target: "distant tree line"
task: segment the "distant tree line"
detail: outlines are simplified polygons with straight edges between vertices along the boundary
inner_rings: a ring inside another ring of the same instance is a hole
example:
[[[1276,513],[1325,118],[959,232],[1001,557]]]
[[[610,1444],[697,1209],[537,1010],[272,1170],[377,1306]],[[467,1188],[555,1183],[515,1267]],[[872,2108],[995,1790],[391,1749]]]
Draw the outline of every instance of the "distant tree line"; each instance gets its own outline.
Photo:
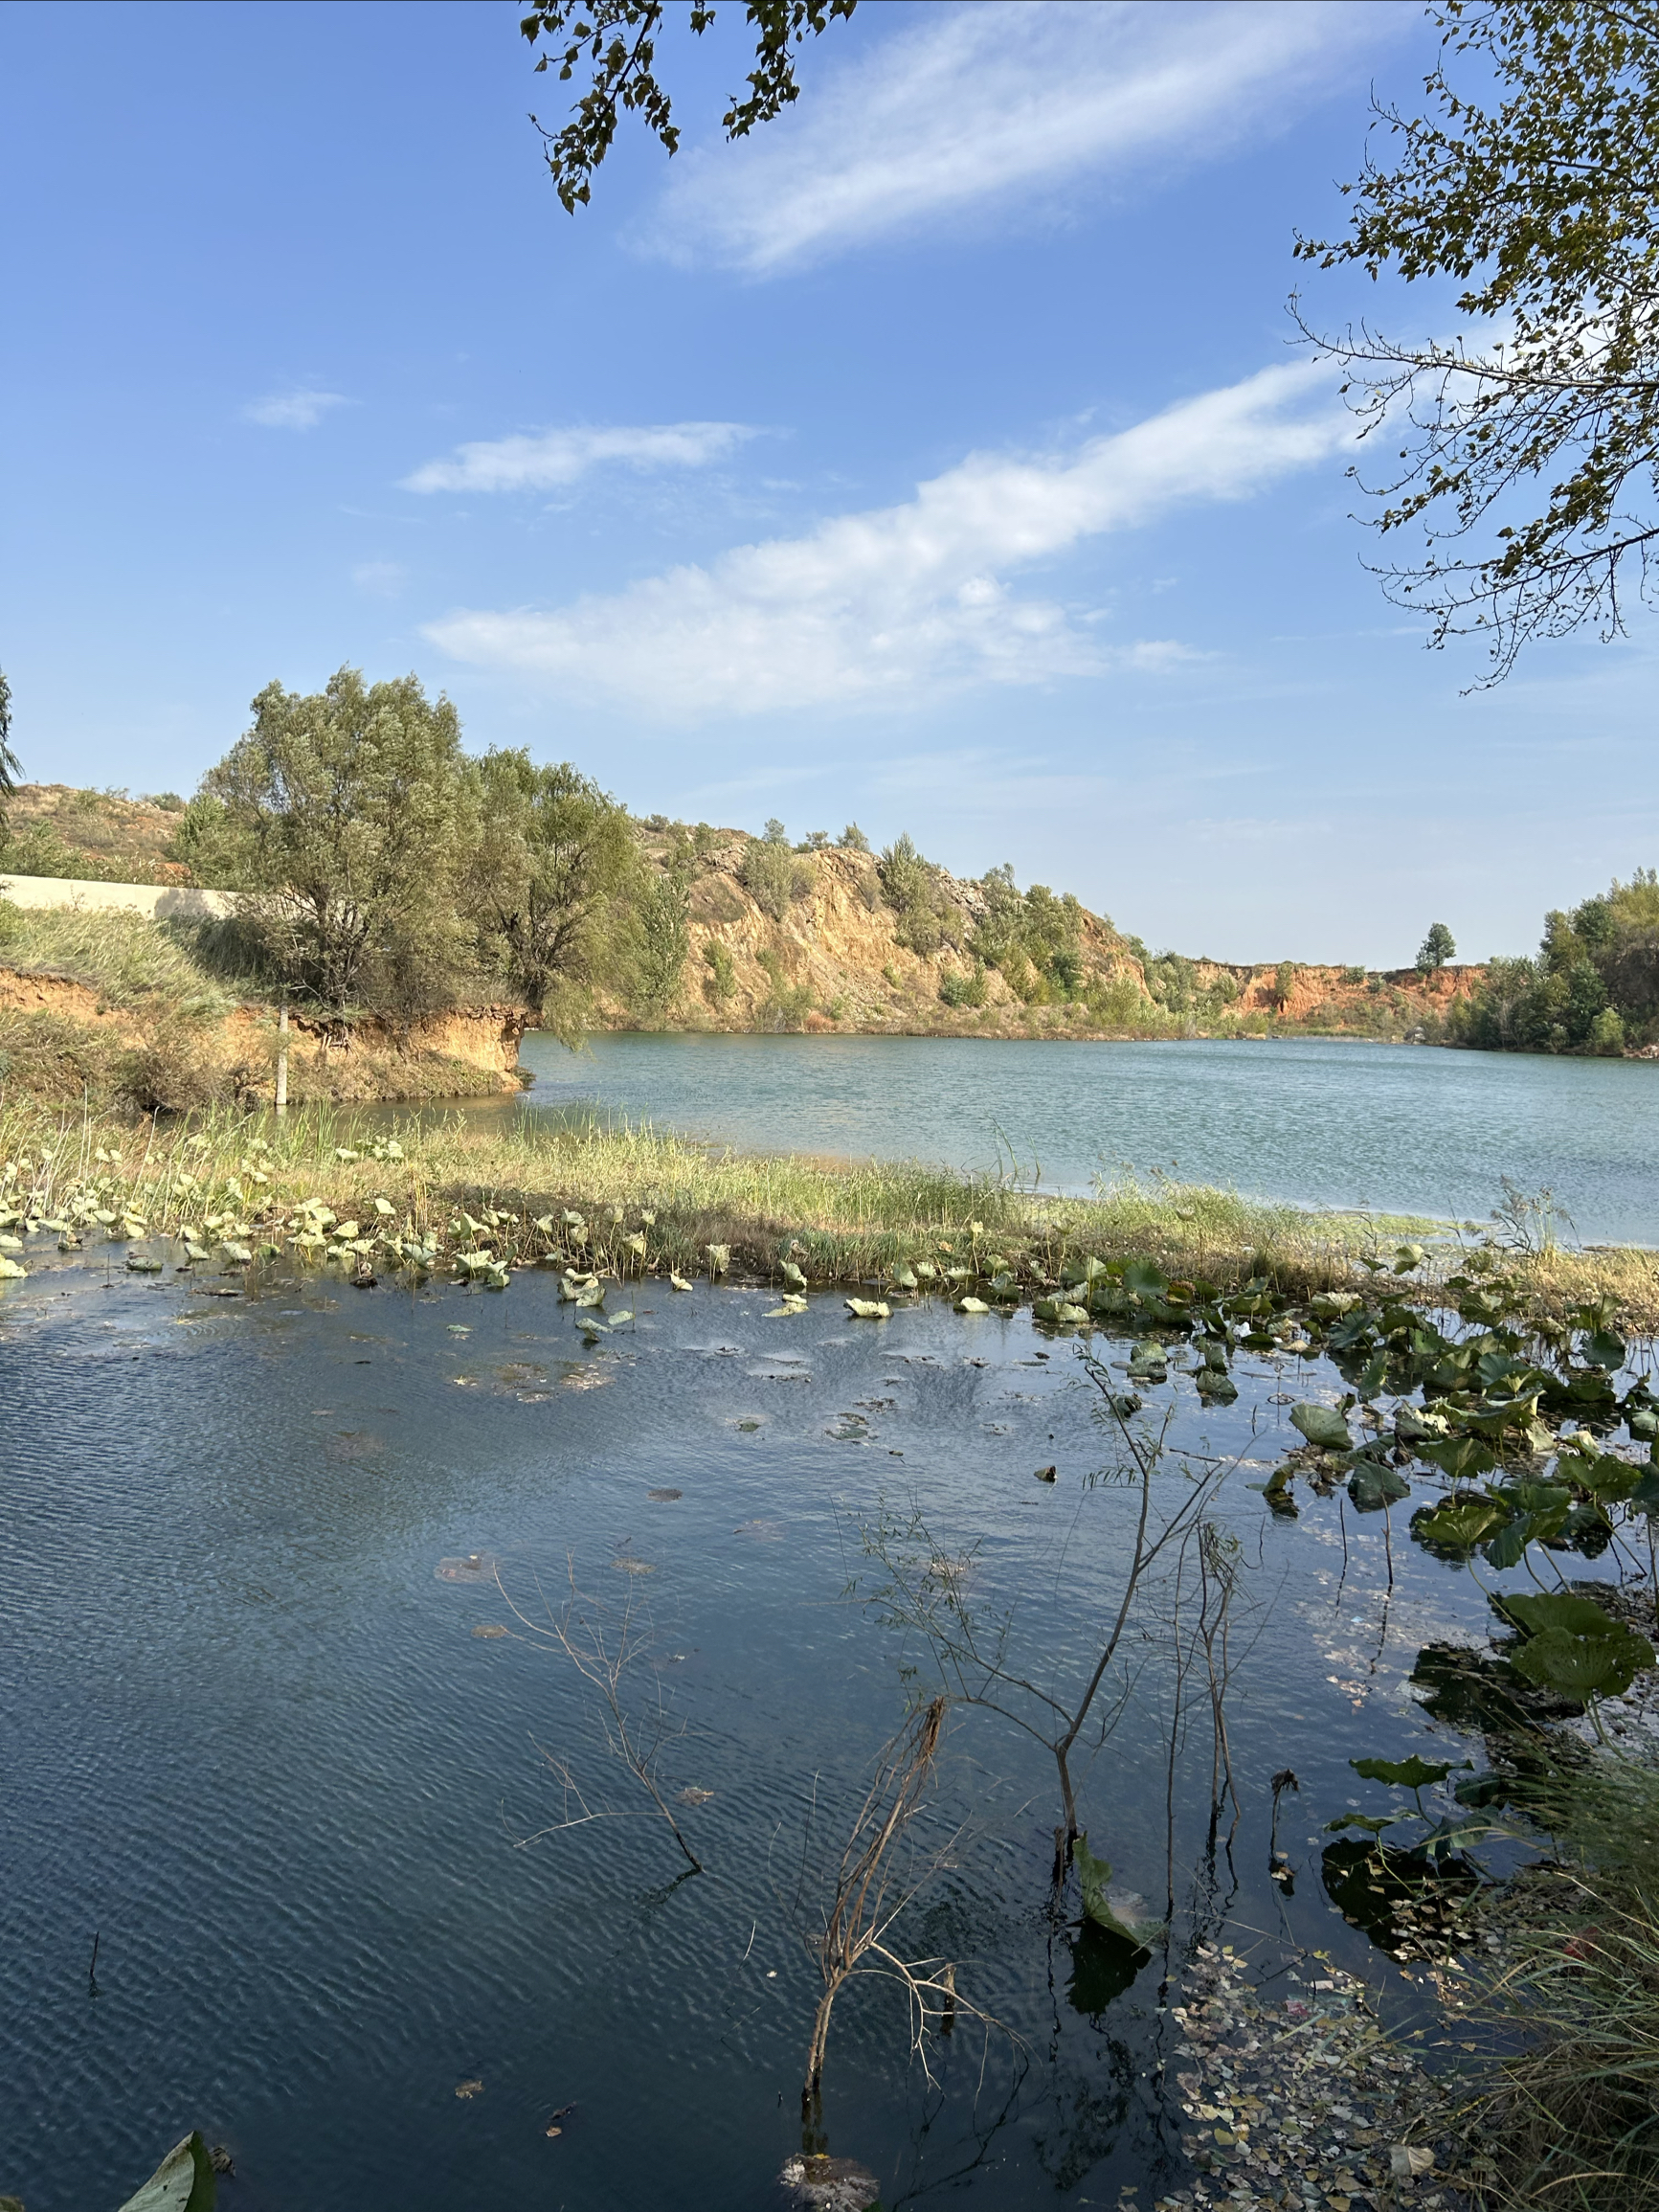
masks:
[[[1447,1020],[1451,1041],[1485,1049],[1610,1054],[1659,1040],[1659,875],[1639,868],[1627,884],[1614,880],[1606,893],[1587,899],[1569,912],[1550,911],[1536,957],[1492,959],[1473,998],[1455,1004]]]

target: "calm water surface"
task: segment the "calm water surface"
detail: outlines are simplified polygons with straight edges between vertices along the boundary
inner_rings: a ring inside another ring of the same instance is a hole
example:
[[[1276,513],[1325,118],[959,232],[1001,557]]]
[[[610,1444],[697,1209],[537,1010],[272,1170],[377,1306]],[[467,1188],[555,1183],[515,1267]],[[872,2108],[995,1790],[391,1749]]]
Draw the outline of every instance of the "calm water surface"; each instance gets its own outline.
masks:
[[[1370,1208],[1485,1221],[1507,1175],[1530,1193],[1549,1186],[1583,1240],[1659,1244],[1659,1148],[1654,1140],[1659,1063],[1506,1055],[1314,1039],[1149,1045],[863,1037],[620,1035],[598,1038],[579,1056],[538,1033],[526,1038],[522,1061],[537,1077],[527,1107],[585,1104],[745,1147],[928,1160],[978,1170],[1004,1166],[1057,1192],[1087,1191],[1096,1173],[1159,1170],[1295,1204]]]
[[[235,2151],[236,2212],[454,2212],[459,2205],[758,2209],[799,2134],[798,2081],[818,1984],[805,1942],[873,1754],[903,1716],[902,1665],[925,1660],[847,1593],[869,1524],[920,1512],[940,1552],[976,1548],[969,1594],[989,1619],[1013,1605],[1016,1646],[1042,1682],[1069,1682],[1118,1589],[1132,1494],[1089,1479],[1112,1456],[1072,1350],[1018,1320],[904,1309],[886,1324],[852,1323],[833,1296],[788,1321],[745,1289],[631,1292],[637,1324],[586,1350],[549,1275],[521,1275],[507,1295],[265,1281],[222,1301],[185,1282],[42,1258],[0,1298],[0,2185],[39,2212],[112,2207],[191,2124]],[[911,1945],[956,1960],[959,1986],[1013,2031],[985,2038],[964,2021],[921,2072],[897,1994],[872,1982],[841,1998],[825,2081],[828,2143],[881,2174],[886,2203],[1109,2204],[1132,2181],[1144,2202],[1174,2177],[1167,1969],[1197,1931],[1225,1934],[1277,1995],[1324,1945],[1397,2004],[1416,1993],[1329,1905],[1318,1879],[1323,1822],[1376,1793],[1350,1772],[1350,1754],[1429,1749],[1437,1737],[1404,1683],[1420,1642],[1488,1628],[1470,1578],[1397,1541],[1392,1593],[1377,1523],[1329,1509],[1275,1523],[1249,1486],[1287,1445],[1287,1401],[1340,1383],[1240,1353],[1238,1404],[1207,1412],[1179,1370],[1166,1391],[1183,1448],[1245,1456],[1222,1496],[1244,1572],[1231,1730],[1244,1813],[1230,1849],[1206,1841],[1212,1751],[1207,1718],[1168,1758],[1172,1686],[1154,1634],[1134,1694],[1080,1783],[1091,1843],[1159,1913],[1173,1893],[1176,1943],[1123,1986],[1044,1911],[1058,1794],[1047,1756],[993,1716],[965,1714],[948,1734],[933,1833],[963,1832],[916,1911]],[[566,1662],[519,1633],[499,1588],[440,1579],[440,1561],[493,1552],[511,1598],[532,1615],[575,1581],[642,1640],[638,1690],[662,1689],[664,1786],[713,1794],[681,1812],[707,1869],[693,1878],[605,1750],[595,1707]],[[1267,1880],[1268,1776],[1292,1761],[1303,1788],[1281,1836],[1298,1868],[1291,1896]],[[1456,1062],[1415,1054],[1402,1081],[1458,1080]],[[596,1818],[582,1825],[549,1758],[567,1762]]]

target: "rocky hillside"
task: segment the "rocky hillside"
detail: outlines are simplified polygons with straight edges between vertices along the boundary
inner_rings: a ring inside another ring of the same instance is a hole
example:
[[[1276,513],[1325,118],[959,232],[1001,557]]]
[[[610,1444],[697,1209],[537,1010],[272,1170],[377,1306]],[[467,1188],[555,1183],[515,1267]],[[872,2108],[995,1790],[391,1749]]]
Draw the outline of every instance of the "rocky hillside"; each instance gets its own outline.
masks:
[[[1433,976],[1288,962],[1244,967],[1151,950],[1069,895],[1016,887],[1005,870],[960,880],[902,840],[880,858],[854,844],[791,846],[780,839],[652,819],[636,824],[646,883],[673,895],[639,901],[621,920],[613,982],[594,1009],[603,1027],[742,1031],[773,1029],[1012,1036],[1173,1036],[1321,1032],[1390,1037],[1438,1034],[1450,1001],[1468,994],[1484,970],[1450,967]],[[9,842],[0,855],[0,874],[72,876],[138,884],[191,883],[191,869],[174,856],[181,805],[172,794],[145,799],[57,785],[22,785],[8,803]],[[68,959],[60,953],[13,964],[74,978],[109,1001],[101,960]],[[484,978],[466,995],[488,1006],[499,1030],[500,981]],[[319,1067],[345,1072],[344,1046],[318,1047]],[[666,938],[653,946],[649,931],[666,914]]]

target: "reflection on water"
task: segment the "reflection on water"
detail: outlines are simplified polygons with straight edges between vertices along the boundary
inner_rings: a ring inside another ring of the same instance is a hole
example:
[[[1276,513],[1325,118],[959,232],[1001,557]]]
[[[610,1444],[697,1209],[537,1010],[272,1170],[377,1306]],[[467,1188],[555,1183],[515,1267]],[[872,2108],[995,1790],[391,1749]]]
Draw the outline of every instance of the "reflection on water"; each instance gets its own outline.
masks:
[[[760,2207],[799,2137],[799,2079],[819,1982],[808,1947],[847,1823],[923,1660],[848,1594],[871,1523],[920,1513],[988,1621],[1003,1614],[1039,1688],[1075,1678],[1119,1582],[1133,1492],[1087,1479],[1110,1455],[1069,1350],[1017,1320],[901,1309],[887,1324],[850,1323],[836,1298],[769,1322],[770,1294],[706,1287],[674,1299],[641,1284],[635,1329],[586,1350],[548,1277],[521,1275],[505,1298],[437,1286],[338,1298],[321,1282],[279,1282],[210,1306],[173,1275],[153,1282],[44,1264],[0,1303],[0,1415],[8,1444],[0,1549],[0,1763],[8,1812],[0,1927],[1,2184],[42,2212],[116,2203],[191,2124],[234,2150],[238,2206],[446,2212],[468,2203]],[[1267,1973],[1305,1946],[1366,1971],[1366,1940],[1334,1912],[1317,1875],[1323,1821],[1358,1795],[1350,1754],[1403,1755],[1430,1731],[1405,1681],[1420,1644],[1486,1629],[1469,1576],[1397,1545],[1391,1598],[1380,1533],[1334,1511],[1277,1523],[1249,1485],[1286,1444],[1283,1367],[1241,1354],[1237,1405],[1204,1410],[1177,1361],[1169,1388],[1184,1450],[1244,1459],[1221,1493],[1246,1587],[1229,1727],[1243,1817],[1214,1822],[1208,1718],[1171,1743],[1171,1683],[1158,1657],[1168,1591],[1147,1616],[1134,1694],[1073,1765],[1092,1845],[1186,1942],[1220,1926]],[[1166,1952],[1138,1952],[1045,1910],[1058,1809],[1053,1760],[1019,1731],[976,1711],[949,1726],[929,1837],[954,1840],[914,1910],[913,1950],[952,1960],[962,1995],[1001,2024],[988,2035],[963,2011],[922,2072],[895,1990],[855,1981],[838,2001],[824,2086],[823,2138],[879,2175],[887,2205],[964,2193],[1004,2208],[1168,2181]],[[663,1821],[606,1749],[606,1712],[544,1636],[572,1578],[611,1627],[630,1620],[663,1793],[706,1872],[690,1875]],[[1292,1757],[1302,1790],[1278,1837],[1300,1879],[1288,1896],[1267,1877],[1269,1778]]]
[[[982,1171],[1009,1170],[1057,1192],[1087,1192],[1096,1173],[1160,1171],[1297,1204],[1380,1208],[1486,1221],[1508,1176],[1529,1193],[1549,1186],[1583,1239],[1659,1244],[1652,1116],[1659,1068],[1648,1063],[1496,1054],[1314,1039],[1135,1044],[863,1037],[611,1035],[573,1056],[545,1034],[526,1037],[522,1060],[537,1078],[526,1099],[485,1102],[462,1110],[481,1117],[593,1108],[741,1146],[853,1156],[913,1157]]]

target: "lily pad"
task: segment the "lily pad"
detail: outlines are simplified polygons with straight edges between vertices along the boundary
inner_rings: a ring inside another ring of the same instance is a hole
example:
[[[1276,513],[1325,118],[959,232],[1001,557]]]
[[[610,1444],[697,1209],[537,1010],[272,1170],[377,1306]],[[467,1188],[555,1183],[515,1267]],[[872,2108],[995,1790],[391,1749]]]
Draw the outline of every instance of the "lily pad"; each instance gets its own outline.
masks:
[[[865,1299],[847,1297],[844,1301],[849,1314],[855,1318],[860,1318],[884,1320],[889,1319],[891,1309],[886,1301]]]
[[[1411,1489],[1410,1482],[1395,1469],[1368,1462],[1355,1467],[1348,1485],[1348,1495],[1358,1511],[1365,1512],[1379,1510],[1409,1496]]]
[[[1086,1832],[1075,1839],[1072,1856],[1080,1877],[1085,1913],[1094,1925],[1135,1947],[1144,1948],[1161,1936],[1164,1923],[1146,1914],[1143,1901],[1138,1896],[1111,1886],[1111,1865],[1088,1851]]]
[[[169,2152],[150,2178],[120,2207],[120,2212],[213,2212],[216,2185],[212,2157],[199,2132],[194,2131]]]
[[[1350,1760],[1350,1764],[1362,1778],[1374,1780],[1394,1787],[1409,1788],[1415,1791],[1444,1780],[1454,1768],[1451,1762],[1429,1762],[1415,1753],[1403,1761],[1390,1761],[1375,1757]]]
[[[1346,1451],[1353,1449],[1353,1438],[1342,1414],[1331,1407],[1309,1403],[1299,1403],[1291,1408],[1289,1417],[1291,1424],[1308,1441],[1324,1450]]]

